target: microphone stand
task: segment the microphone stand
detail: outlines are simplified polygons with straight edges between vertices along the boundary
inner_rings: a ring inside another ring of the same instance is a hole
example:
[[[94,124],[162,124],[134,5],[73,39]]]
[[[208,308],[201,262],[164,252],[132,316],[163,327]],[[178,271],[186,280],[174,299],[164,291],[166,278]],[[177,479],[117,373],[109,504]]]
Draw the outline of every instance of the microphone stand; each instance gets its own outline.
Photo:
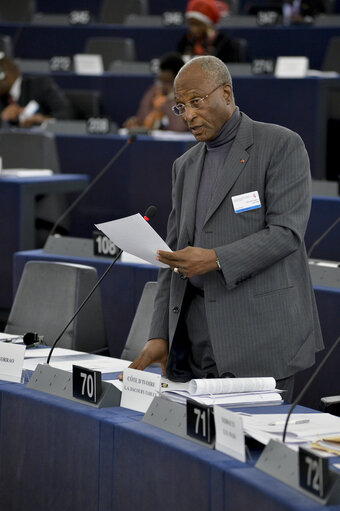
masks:
[[[340,217],[338,217],[328,228],[311,246],[307,254],[307,257],[310,258],[311,254],[314,250],[319,244],[335,226],[339,223],[340,219]]]
[[[54,224],[48,235],[47,239],[54,235],[57,227],[68,214],[74,209],[87,193],[91,190],[107,171],[111,166],[119,157],[125,150],[130,144],[136,140],[136,136],[134,135],[129,137],[129,138],[126,142],[107,164],[96,176],[92,181],[80,194],[63,213],[59,217]]]
[[[292,404],[287,416],[285,423],[284,429],[283,431],[282,442],[285,442],[286,433],[288,425],[289,419],[292,413],[296,406],[300,401],[324,365],[339,343],[340,341],[340,335],[336,340],[333,345],[325,356],[322,361],[309,379]]]
[[[46,364],[49,364],[53,351],[55,347],[69,326],[84,306],[87,302],[114,265],[121,255],[123,250],[118,247],[118,251],[114,258],[112,262],[103,274],[89,293],[85,298],[71,318],[66,325],[59,334],[53,343],[50,351],[48,356]],[[149,206],[144,215],[144,219],[148,222],[156,214],[157,210],[156,206]]]

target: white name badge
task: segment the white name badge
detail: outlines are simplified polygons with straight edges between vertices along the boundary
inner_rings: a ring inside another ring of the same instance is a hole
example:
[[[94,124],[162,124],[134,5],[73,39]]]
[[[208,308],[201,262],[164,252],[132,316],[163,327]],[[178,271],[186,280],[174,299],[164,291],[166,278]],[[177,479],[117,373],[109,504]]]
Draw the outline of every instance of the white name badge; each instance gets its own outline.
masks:
[[[154,397],[158,396],[160,394],[161,380],[161,375],[153,373],[128,368],[123,371],[123,383],[121,401],[120,406],[145,413],[150,405]]]
[[[0,345],[0,379],[7,381],[20,383],[21,379],[23,365],[26,347],[25,345],[9,344],[1,342]]]
[[[215,435],[215,449],[220,451],[237,459],[244,462],[246,461],[245,446],[245,438],[242,417],[220,406],[214,405]]]
[[[259,208],[261,207],[261,204],[258,192],[254,191],[232,197],[232,201],[235,213],[239,213]]]

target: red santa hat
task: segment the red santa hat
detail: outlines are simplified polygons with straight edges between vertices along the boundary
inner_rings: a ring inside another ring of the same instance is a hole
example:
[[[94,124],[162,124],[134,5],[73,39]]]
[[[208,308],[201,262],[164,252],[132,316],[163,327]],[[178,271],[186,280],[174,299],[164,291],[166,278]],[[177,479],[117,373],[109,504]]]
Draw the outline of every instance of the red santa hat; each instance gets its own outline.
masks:
[[[216,4],[215,0],[189,0],[186,10],[186,18],[193,18],[203,22],[208,25],[212,25],[217,23],[221,16],[218,8]]]

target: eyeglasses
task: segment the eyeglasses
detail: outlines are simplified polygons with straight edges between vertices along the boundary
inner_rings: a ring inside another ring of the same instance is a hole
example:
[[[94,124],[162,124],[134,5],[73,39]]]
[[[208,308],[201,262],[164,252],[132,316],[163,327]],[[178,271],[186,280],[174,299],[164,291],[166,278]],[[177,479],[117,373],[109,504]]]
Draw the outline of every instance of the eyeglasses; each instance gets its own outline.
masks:
[[[188,106],[193,109],[199,109],[203,107],[203,105],[204,101],[220,87],[225,85],[225,83],[219,85],[215,88],[209,93],[203,97],[201,97],[195,98],[186,103],[180,103],[172,107],[172,111],[173,111],[175,115],[180,116],[184,115]]]

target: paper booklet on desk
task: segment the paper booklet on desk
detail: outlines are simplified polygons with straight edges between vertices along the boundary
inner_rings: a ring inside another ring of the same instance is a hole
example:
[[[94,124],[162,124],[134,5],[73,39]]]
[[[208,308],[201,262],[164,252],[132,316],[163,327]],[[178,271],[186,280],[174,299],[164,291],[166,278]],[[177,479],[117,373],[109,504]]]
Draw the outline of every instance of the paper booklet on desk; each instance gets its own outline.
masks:
[[[176,402],[185,403],[188,398],[201,404],[208,405],[244,406],[251,405],[279,404],[283,401],[280,392],[276,387],[276,383],[274,378],[266,377],[261,378],[256,377],[254,378],[224,378],[202,379],[194,379],[186,383],[173,382],[166,379],[162,379],[162,396]]]

